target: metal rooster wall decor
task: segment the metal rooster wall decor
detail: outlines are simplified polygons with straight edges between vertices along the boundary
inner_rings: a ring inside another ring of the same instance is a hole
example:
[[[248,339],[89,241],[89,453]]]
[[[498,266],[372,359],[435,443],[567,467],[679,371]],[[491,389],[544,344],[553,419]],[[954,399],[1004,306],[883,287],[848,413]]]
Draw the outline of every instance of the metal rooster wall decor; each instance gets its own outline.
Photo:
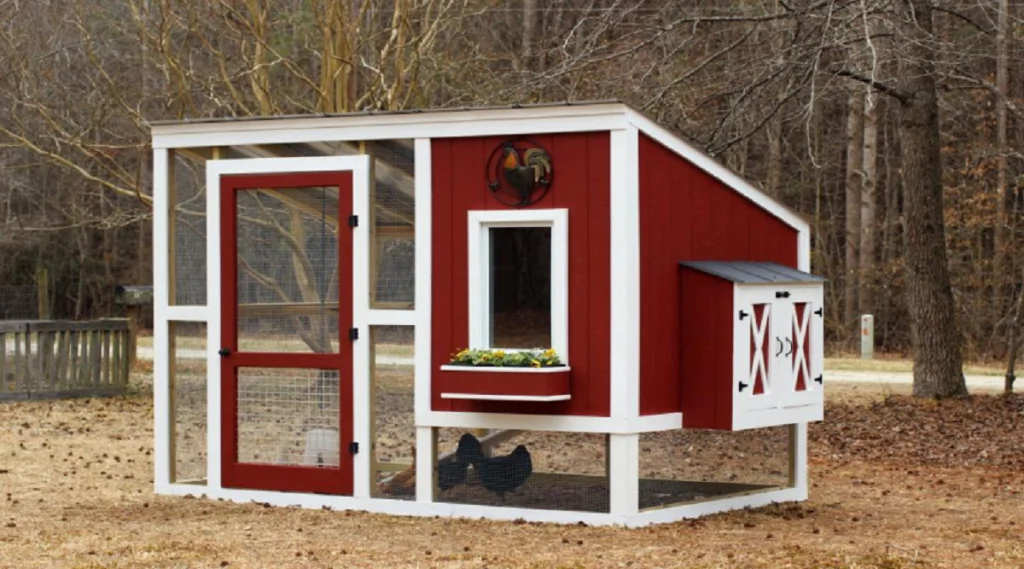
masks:
[[[488,158],[487,173],[488,187],[498,200],[506,205],[514,207],[524,207],[532,205],[544,198],[550,188],[553,178],[552,160],[548,152],[535,143],[527,139],[518,138],[505,141],[498,145]]]

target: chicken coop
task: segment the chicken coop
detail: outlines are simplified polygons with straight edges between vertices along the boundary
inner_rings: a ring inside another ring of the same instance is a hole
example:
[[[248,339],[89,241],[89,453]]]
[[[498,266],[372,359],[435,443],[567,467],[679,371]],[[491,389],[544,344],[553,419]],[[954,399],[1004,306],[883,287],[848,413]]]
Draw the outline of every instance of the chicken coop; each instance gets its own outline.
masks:
[[[155,489],[156,493],[381,513],[638,526],[808,497],[807,424],[823,418],[822,279],[809,273],[810,239],[807,222],[699,150],[623,103],[613,101],[509,107],[178,121],[153,123]]]

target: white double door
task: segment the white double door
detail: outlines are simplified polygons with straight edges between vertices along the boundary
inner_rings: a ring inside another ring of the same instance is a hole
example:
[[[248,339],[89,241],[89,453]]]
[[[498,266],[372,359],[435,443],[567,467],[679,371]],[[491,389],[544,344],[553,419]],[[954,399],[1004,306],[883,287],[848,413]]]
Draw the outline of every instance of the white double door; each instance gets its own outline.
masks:
[[[734,386],[735,409],[739,411],[754,411],[823,404],[823,327],[822,290],[820,286],[795,285],[791,286],[748,285],[736,287],[736,297],[734,361]]]

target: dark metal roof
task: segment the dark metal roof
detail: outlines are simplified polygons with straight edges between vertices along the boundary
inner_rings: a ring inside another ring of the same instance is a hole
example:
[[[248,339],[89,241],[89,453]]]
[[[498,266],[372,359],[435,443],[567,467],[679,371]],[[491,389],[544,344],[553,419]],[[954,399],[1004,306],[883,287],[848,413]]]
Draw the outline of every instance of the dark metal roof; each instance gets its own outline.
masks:
[[[341,113],[311,113],[291,115],[256,116],[222,117],[205,117],[146,121],[149,126],[184,124],[233,122],[268,121],[287,119],[303,119],[333,117],[375,116],[386,115],[407,115],[471,111],[562,107],[619,104],[629,107],[625,102],[617,99],[606,100],[572,101],[520,104],[514,104],[499,106],[457,107],[438,107],[421,109],[417,108],[398,110],[377,110],[371,109],[360,111]]]
[[[825,278],[771,262],[723,261],[680,261],[680,266],[690,268],[727,280],[738,283],[745,284],[794,283],[807,282],[824,282]]]

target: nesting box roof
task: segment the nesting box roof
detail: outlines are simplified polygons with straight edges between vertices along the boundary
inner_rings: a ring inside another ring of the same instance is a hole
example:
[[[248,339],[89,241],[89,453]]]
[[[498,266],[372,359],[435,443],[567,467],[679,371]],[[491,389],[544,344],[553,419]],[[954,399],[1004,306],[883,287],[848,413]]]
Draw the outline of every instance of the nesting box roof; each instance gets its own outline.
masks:
[[[689,261],[680,263],[681,266],[694,269],[733,282],[743,284],[772,284],[783,283],[822,282],[826,280],[822,277],[801,271],[772,262],[755,262],[739,261],[735,262],[715,261]]]

